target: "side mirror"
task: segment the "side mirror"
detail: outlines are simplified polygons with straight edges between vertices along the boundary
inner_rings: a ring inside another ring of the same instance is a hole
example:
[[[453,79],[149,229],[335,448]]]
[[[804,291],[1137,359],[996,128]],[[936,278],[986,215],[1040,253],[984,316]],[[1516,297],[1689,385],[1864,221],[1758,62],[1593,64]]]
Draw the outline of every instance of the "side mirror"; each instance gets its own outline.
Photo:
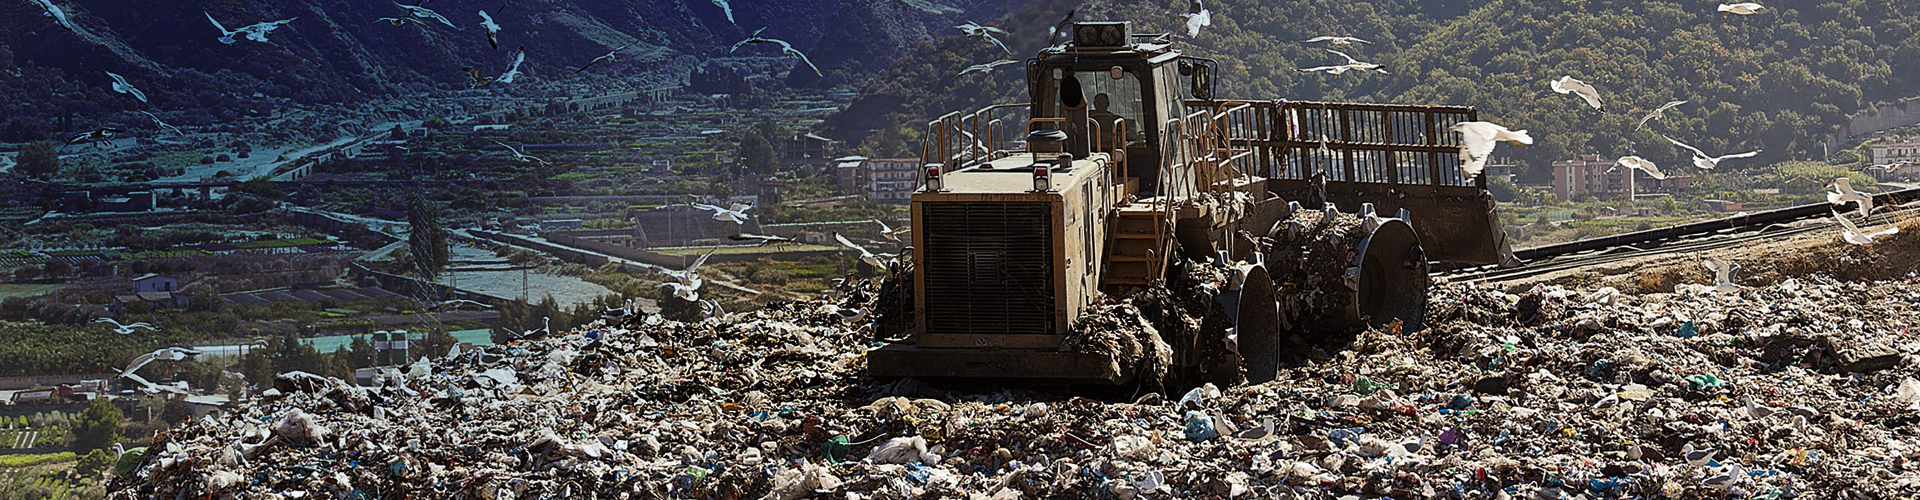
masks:
[[[1213,90],[1210,75],[1211,68],[1207,65],[1203,64],[1194,64],[1190,66],[1190,94],[1197,99],[1208,100],[1213,99]]]

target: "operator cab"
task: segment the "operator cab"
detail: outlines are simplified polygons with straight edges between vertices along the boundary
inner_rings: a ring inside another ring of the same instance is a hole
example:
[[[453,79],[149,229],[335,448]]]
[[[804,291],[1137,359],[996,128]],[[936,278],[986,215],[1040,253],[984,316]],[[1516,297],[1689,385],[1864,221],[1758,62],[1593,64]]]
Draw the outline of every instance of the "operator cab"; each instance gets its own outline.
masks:
[[[1208,59],[1183,56],[1166,41],[1167,35],[1132,35],[1130,22],[1084,22],[1073,25],[1071,42],[1043,50],[1036,59],[1029,61],[1030,116],[1035,130],[1062,130],[1068,132],[1067,151],[1083,159],[1088,152],[1124,152],[1125,177],[1138,178],[1141,192],[1155,192],[1164,167],[1189,164],[1186,152],[1164,146],[1175,143],[1179,119],[1185,112],[1185,102],[1191,99],[1210,99],[1213,95],[1210,75],[1215,63]]]

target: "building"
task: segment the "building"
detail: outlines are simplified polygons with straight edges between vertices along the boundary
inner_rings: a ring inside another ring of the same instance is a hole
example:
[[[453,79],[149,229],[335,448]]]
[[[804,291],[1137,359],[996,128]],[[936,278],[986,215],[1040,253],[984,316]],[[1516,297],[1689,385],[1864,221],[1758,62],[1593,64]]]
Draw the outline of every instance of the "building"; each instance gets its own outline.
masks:
[[[912,193],[918,186],[920,172],[918,158],[894,158],[890,159],[868,159],[863,164],[863,175],[866,180],[865,193],[871,200],[893,202],[905,202],[909,200]]]
[[[1904,139],[1894,139],[1887,143],[1870,146],[1873,165],[1890,165],[1904,163],[1913,163],[1920,164],[1920,137],[1912,137]]]
[[[1696,181],[1696,177],[1691,175],[1671,175],[1664,179],[1655,179],[1651,180],[1652,187],[1670,193],[1675,193],[1690,190]]]
[[[690,246],[701,240],[721,240],[738,233],[760,233],[757,215],[752,211],[747,211],[749,218],[743,225],[715,219],[712,211],[696,209],[684,204],[675,204],[653,208],[649,210],[631,214],[636,223],[633,232],[634,243],[641,248]]]
[[[862,156],[848,156],[835,159],[833,167],[839,189],[843,192],[848,193],[862,192],[865,182],[862,176],[863,172],[863,165],[868,158]]]
[[[782,159],[789,161],[812,162],[829,158],[838,151],[841,142],[809,133],[796,134],[787,139],[782,150]]]
[[[133,293],[160,292],[171,292],[179,290],[180,284],[178,278],[161,274],[148,274],[132,279]]]
[[[1562,200],[1572,200],[1582,196],[1612,199],[1631,199],[1636,192],[1634,170],[1627,168],[1615,168],[1615,160],[1603,159],[1597,155],[1584,155],[1579,158],[1554,162],[1552,192]]]

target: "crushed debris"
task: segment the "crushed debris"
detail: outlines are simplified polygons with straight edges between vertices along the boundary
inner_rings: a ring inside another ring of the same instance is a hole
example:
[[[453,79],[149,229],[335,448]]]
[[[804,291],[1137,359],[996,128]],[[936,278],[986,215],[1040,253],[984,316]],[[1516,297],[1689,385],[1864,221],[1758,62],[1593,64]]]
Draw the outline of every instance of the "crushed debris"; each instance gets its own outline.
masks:
[[[1700,289],[1642,295],[1542,285],[1517,293],[1456,285],[1435,288],[1425,330],[1366,330],[1324,359],[1286,367],[1274,383],[1106,401],[1019,389],[947,390],[914,380],[874,381],[863,376],[863,354],[878,345],[869,332],[823,302],[787,303],[688,324],[639,315],[561,335],[478,349],[429,363],[425,377],[390,369],[370,388],[305,374],[286,374],[271,392],[224,413],[195,420],[154,437],[136,470],[113,481],[110,498],[138,498],[1329,498],[1382,495],[1398,498],[1772,498],[1889,497],[1920,490],[1920,331],[1920,279],[1861,282],[1802,276],[1726,294]],[[1152,364],[1161,343],[1179,340],[1161,317],[1179,308],[1152,305],[1196,296],[1166,292],[1110,305],[1072,349],[1107,349]]]

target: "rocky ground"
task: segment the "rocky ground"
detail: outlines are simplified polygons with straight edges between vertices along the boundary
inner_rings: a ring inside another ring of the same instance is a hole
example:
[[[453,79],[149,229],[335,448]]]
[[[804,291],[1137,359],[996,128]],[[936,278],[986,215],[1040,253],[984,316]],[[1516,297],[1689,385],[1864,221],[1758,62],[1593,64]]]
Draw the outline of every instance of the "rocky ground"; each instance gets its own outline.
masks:
[[[1096,399],[1013,388],[938,387],[911,380],[879,383],[862,376],[863,352],[877,345],[865,329],[847,323],[840,308],[864,306],[871,293],[857,288],[833,301],[790,303],[694,324],[631,316],[578,331],[419,363],[369,389],[294,373],[232,412],[187,423],[153,439],[139,468],[113,482],[113,498],[1231,498],[1657,498],[1886,498],[1920,490],[1920,331],[1920,285],[1909,255],[1903,267],[1868,280],[1842,273],[1778,273],[1732,293],[1686,285],[1650,292],[1593,282],[1570,287],[1542,283],[1521,290],[1445,285],[1436,288],[1424,331],[1374,330],[1283,370],[1279,380],[1263,385]],[[1797,256],[1911,254],[1917,247],[1852,247],[1826,239],[1799,241]],[[1674,280],[1690,285],[1702,279],[1684,272]]]

